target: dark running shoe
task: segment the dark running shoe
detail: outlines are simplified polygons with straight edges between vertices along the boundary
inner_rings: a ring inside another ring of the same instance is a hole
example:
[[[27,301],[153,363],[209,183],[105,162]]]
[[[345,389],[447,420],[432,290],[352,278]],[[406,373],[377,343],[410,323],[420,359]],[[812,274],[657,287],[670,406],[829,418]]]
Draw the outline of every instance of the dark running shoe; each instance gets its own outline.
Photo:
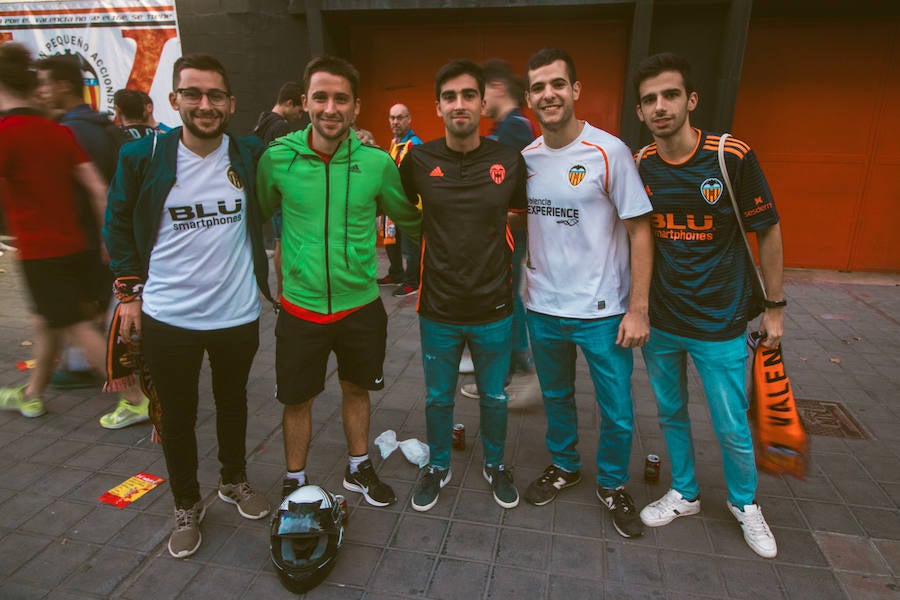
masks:
[[[452,474],[450,469],[438,469],[430,464],[423,472],[421,479],[415,489],[411,501],[411,505],[414,510],[421,512],[427,511],[434,507],[438,500],[441,489],[451,480]]]
[[[551,465],[546,468],[541,476],[530,484],[525,493],[525,500],[531,504],[537,506],[542,506],[554,500],[558,495],[561,490],[574,486],[580,482],[580,472],[571,473],[560,468],[555,465]]]
[[[298,480],[290,478],[285,477],[282,482],[282,486],[281,499],[282,501],[289,495],[301,486]],[[304,485],[310,485],[311,483],[310,479],[308,475],[306,475]]]
[[[412,295],[418,293],[418,289],[411,286],[407,284],[403,284],[403,285],[395,290],[392,294],[392,296],[397,297],[404,297]]]
[[[366,501],[371,505],[381,507],[396,503],[396,497],[391,487],[380,481],[369,459],[360,464],[357,473],[351,473],[348,465],[345,471],[343,487],[348,490],[362,493]]]
[[[598,485],[596,493],[599,500],[612,515],[615,528],[619,534],[626,538],[638,537],[643,534],[644,526],[635,507],[633,500],[623,486],[615,488],[606,488]]]
[[[483,475],[490,485],[495,500],[502,508],[512,508],[518,505],[519,501],[519,494],[514,484],[511,473],[505,469],[503,465],[495,467],[483,466]]]
[[[401,285],[403,282],[399,280],[395,279],[389,275],[387,275],[384,277],[376,279],[379,286],[392,286]]]

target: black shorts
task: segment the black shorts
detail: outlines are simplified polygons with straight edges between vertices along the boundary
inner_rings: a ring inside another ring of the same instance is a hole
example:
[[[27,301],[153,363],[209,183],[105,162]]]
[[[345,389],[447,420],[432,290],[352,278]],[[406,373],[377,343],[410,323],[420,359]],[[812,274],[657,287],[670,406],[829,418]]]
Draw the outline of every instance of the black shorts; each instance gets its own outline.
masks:
[[[379,390],[384,388],[383,365],[385,356],[387,316],[382,302],[379,298],[337,322],[329,324],[316,324],[293,316],[284,310],[280,311],[275,328],[276,342],[276,367],[277,399],[284,404],[300,404],[313,398],[323,391],[329,354],[333,351],[337,357],[339,378],[369,390]]]
[[[98,283],[99,271],[95,255],[89,251],[60,257],[21,260],[22,269],[32,299],[34,312],[44,318],[50,328],[59,328],[94,319],[104,311],[106,305],[98,300]],[[111,287],[108,287],[106,296],[111,295]]]

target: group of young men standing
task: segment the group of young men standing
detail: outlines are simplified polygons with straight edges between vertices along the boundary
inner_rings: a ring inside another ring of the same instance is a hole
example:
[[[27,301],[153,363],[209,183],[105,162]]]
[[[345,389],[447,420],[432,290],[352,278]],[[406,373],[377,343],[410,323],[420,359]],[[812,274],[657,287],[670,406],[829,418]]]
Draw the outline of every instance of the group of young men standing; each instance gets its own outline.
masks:
[[[647,58],[637,74],[638,118],[647,125],[656,142],[642,152],[639,170],[624,142],[574,116],[581,89],[571,57],[560,49],[543,49],[528,60],[525,95],[543,134],[522,150],[478,135],[485,104],[485,79],[481,66],[466,60],[450,61],[435,76],[436,113],[444,122],[445,138],[406,147],[402,160],[359,142],[351,129],[360,108],[357,70],[342,58],[316,57],[305,67],[302,102],[312,125],[263,146],[258,139],[232,136],[225,130],[236,105],[226,72],[217,59],[199,54],[176,61],[171,101],[185,127],[124,146],[110,190],[104,232],[122,304],[121,336],[138,335],[163,408],[163,444],[175,506],[175,525],[168,548],[175,557],[191,556],[201,544],[200,522],[205,512],[197,479],[196,421],[200,364],[207,352],[212,372],[221,474],[218,496],[253,520],[269,514],[269,503],[248,484],[245,467],[246,385],[258,342],[259,290],[269,299],[266,259],[259,224],[279,208],[283,218],[280,310],[275,330],[277,398],[284,405],[285,495],[310,481],[306,471],[315,396],[323,391],[329,354],[337,355],[348,460],[342,485],[376,507],[396,503],[395,491],[380,479],[368,457],[370,390],[383,389],[387,316],[378,291],[375,215],[385,213],[421,251],[418,309],[426,392],[426,422],[430,459],[410,497],[413,510],[430,510],[451,478],[450,452],[459,360],[466,344],[471,349],[480,404],[483,475],[500,507],[516,507],[520,495],[504,462],[514,297],[513,265],[516,231],[529,231],[525,262],[527,325],[547,418],[546,444],[552,463],[525,491],[525,501],[542,506],[582,479],[574,390],[576,347],[587,360],[601,415],[595,494],[626,538],[700,510],[687,405],[686,358],[689,354],[700,372],[723,455],[729,507],[753,551],[775,557],[776,543],[755,501],[756,475],[744,390],[745,344],[752,263],[745,254],[736,219],[758,235],[762,268],[770,299],[761,323],[768,346],[779,343],[783,328],[781,241],[775,205],[752,151],[736,139],[725,143],[728,174],[717,163],[718,136],[690,127],[690,114],[698,102],[686,61],[668,53]],[[672,464],[672,489],[638,513],[626,488],[633,430],[631,383],[634,347],[643,350]],[[731,175],[742,215],[735,215],[721,180]]]

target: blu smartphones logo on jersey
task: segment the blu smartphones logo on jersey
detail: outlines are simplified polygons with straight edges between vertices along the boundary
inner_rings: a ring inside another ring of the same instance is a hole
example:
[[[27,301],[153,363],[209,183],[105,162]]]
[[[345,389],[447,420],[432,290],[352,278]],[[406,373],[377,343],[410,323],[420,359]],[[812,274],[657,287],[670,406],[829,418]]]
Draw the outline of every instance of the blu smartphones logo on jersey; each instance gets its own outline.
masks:
[[[651,227],[655,237],[659,239],[693,241],[712,241],[714,237],[714,221],[712,215],[689,215],[655,212],[650,215]]]
[[[704,180],[700,187],[700,191],[706,202],[710,205],[714,205],[721,197],[723,189],[723,184],[718,178],[711,178]]]
[[[582,165],[579,164],[571,167],[568,172],[568,179],[570,184],[574,187],[580,184],[584,179],[586,175],[586,168]]]
[[[206,229],[219,225],[237,223],[242,220],[242,200],[238,198],[233,201],[235,207],[229,208],[226,200],[219,200],[215,209],[211,213],[201,202],[193,205],[166,207],[173,222],[173,230],[180,231]]]

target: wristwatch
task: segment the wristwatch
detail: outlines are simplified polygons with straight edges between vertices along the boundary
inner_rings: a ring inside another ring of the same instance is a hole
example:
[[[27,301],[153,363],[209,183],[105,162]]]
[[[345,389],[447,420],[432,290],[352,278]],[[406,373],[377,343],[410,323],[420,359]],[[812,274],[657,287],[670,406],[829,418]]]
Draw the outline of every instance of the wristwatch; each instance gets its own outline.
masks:
[[[765,308],[781,308],[787,306],[787,299],[778,300],[774,300],[764,299],[763,303],[764,303]]]

